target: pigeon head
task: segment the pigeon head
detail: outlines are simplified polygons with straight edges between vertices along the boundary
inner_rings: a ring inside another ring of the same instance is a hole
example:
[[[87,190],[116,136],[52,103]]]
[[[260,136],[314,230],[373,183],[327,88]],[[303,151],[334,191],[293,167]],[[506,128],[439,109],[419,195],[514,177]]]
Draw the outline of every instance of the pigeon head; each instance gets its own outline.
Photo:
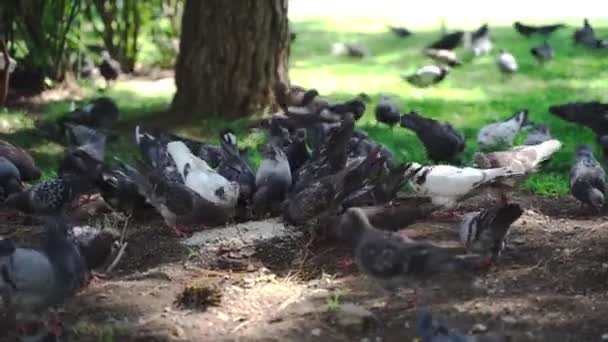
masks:
[[[103,60],[107,60],[111,58],[109,52],[106,50],[105,50],[101,52],[101,57]]]
[[[237,145],[237,139],[236,135],[233,130],[229,128],[224,128],[220,133],[220,138],[223,144],[225,144],[235,146]]]
[[[586,145],[579,145],[576,149],[575,154],[576,152],[577,157],[591,157],[593,156],[593,152],[590,146]]]
[[[315,89],[310,89],[305,92],[301,101],[301,105],[305,106],[311,103],[319,94],[317,90]]]
[[[404,175],[406,179],[409,179],[413,177],[423,166],[415,162],[409,162],[411,163],[407,163],[404,168]]]
[[[306,130],[304,129],[297,129],[294,136],[295,139],[293,140],[300,142],[300,143],[305,142],[307,137]]]
[[[369,95],[364,92],[362,92],[358,94],[357,97],[363,101],[363,102],[367,103],[371,102],[371,99]]]
[[[530,112],[526,109],[524,109],[517,111],[511,118],[506,121],[514,119],[518,122],[520,127],[521,127],[527,124],[529,113]]]
[[[350,107],[352,113],[355,121],[359,120],[363,115],[365,113],[366,107],[365,103],[361,99],[357,98],[346,102],[345,104]]]

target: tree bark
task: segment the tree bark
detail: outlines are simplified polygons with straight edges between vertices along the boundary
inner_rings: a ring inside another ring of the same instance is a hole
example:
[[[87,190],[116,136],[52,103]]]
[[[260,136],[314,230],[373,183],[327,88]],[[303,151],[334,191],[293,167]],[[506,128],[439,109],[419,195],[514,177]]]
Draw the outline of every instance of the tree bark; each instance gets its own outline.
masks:
[[[177,91],[173,101],[171,110],[176,115],[210,117],[241,117],[250,115],[272,104],[272,86],[276,80],[287,82],[289,32],[287,16],[288,0],[241,0],[237,1],[215,0],[187,0],[183,11],[180,50],[176,65],[176,81]]]

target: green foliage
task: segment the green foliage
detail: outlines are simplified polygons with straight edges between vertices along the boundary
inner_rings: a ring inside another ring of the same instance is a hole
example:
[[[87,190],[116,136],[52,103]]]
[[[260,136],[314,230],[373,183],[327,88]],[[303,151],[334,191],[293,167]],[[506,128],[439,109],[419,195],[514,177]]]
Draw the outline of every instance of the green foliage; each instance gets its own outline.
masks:
[[[76,61],[76,55],[82,53],[94,58],[102,50],[108,50],[112,56],[120,61],[123,68],[128,71],[132,71],[141,51],[145,53],[142,60],[149,64],[158,64],[164,67],[172,66],[176,55],[175,41],[179,35],[179,19],[183,5],[183,0],[153,0],[147,1],[125,0],[79,0],[75,1],[61,0],[8,0],[9,4],[0,10],[0,15],[8,19],[0,29],[7,33],[13,55],[29,66],[42,67],[46,75],[57,80],[63,79],[67,67]]]

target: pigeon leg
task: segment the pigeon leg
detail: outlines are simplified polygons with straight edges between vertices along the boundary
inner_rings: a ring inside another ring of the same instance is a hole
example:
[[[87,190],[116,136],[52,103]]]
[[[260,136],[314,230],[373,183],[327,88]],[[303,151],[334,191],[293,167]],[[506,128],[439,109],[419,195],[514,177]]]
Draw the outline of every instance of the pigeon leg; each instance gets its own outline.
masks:
[[[183,228],[181,225],[172,225],[174,226],[170,226],[170,227],[174,232],[178,238],[183,238],[187,236],[187,235],[183,230],[184,226]]]
[[[461,213],[457,212],[458,211],[454,208],[451,208],[446,210],[445,214],[437,216],[436,214],[435,217],[451,219],[458,220],[462,220],[463,216]]]
[[[353,258],[349,256],[345,256],[345,257],[338,258],[337,262],[336,260],[336,264],[342,271],[346,271],[352,268],[354,264],[354,260]]]
[[[48,330],[55,336],[62,336],[63,334],[63,325],[56,312],[51,312],[50,315],[48,322]]]

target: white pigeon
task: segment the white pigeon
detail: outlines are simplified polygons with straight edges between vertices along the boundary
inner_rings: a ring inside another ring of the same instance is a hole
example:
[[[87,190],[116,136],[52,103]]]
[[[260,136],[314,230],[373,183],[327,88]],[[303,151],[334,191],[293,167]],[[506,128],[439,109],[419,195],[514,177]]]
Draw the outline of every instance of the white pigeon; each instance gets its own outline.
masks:
[[[441,82],[447,75],[449,71],[449,68],[445,66],[431,65],[427,65],[418,69],[414,74],[410,75],[402,75],[401,77],[409,83],[415,86],[420,87],[427,87],[434,84]]]
[[[524,109],[516,113],[511,117],[504,121],[490,124],[481,128],[479,132],[477,141],[479,148],[483,150],[495,148],[503,146],[507,147],[511,147],[516,136],[527,122],[528,116],[528,110]]]
[[[433,204],[450,208],[455,206],[459,200],[468,197],[475,195],[473,191],[486,184],[502,178],[513,176],[518,174],[509,168],[505,167],[484,170],[468,167],[463,168],[447,165],[436,165],[424,166],[413,162],[408,164],[405,171],[405,175],[409,180],[410,185],[417,194],[426,197],[430,197]]]
[[[236,205],[239,193],[239,187],[238,183],[229,181],[213,169],[203,160],[192,154],[186,145],[180,141],[173,141],[167,144],[167,151],[176,164],[178,172],[181,175],[185,185],[200,195],[204,199],[221,207],[226,207],[231,208]]]
[[[518,69],[518,64],[514,56],[502,48],[497,59],[497,64],[500,71],[504,74],[510,74],[515,73]]]
[[[474,54],[475,57],[486,55],[490,53],[493,47],[493,44],[489,35],[485,35],[472,42],[472,50]]]

